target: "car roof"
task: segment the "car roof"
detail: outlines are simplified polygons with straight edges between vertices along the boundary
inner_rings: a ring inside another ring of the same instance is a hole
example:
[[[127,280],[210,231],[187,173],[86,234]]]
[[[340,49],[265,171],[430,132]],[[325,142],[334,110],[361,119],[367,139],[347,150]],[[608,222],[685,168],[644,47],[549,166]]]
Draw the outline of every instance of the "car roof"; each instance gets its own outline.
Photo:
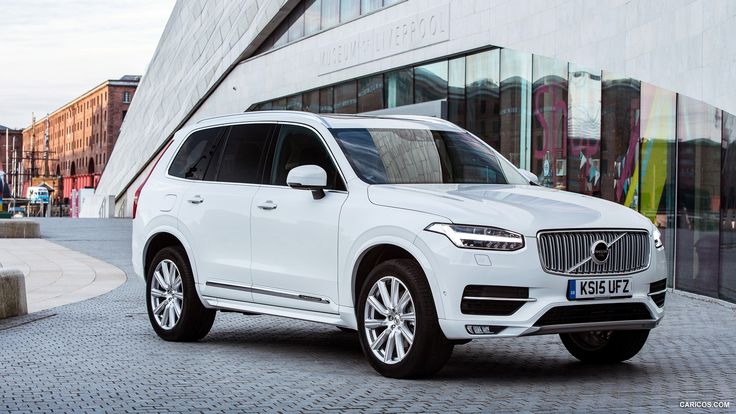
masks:
[[[316,114],[298,111],[254,111],[250,112],[218,116],[203,119],[196,123],[196,127],[221,125],[242,122],[252,122],[256,121],[271,122],[279,122],[322,123],[325,127],[338,129],[349,128],[382,128],[405,129],[426,129],[456,131],[463,131],[459,127],[443,119],[431,117],[410,115],[383,115],[377,116],[371,115],[333,114]]]

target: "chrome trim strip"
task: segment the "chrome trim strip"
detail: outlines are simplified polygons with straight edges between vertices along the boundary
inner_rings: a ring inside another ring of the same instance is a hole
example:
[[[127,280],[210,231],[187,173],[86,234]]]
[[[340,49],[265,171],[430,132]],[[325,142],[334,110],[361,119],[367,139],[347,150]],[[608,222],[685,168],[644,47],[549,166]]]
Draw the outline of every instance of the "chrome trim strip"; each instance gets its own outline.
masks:
[[[659,295],[657,294],[665,293],[667,292],[667,288],[664,289],[656,292],[648,293],[648,296]]]
[[[538,330],[523,335],[525,336],[532,335],[562,333],[581,332],[600,330],[631,330],[652,329],[658,325],[661,320],[661,319],[619,321],[605,322],[596,322],[572,324],[549,325],[538,327]]]
[[[236,290],[238,290],[252,293],[273,296],[319,303],[329,304],[330,303],[329,299],[301,294],[291,293],[261,288],[251,287],[233,284],[219,282],[207,281],[206,286]]]
[[[481,297],[469,296],[465,296],[461,299],[466,300],[475,300],[498,301],[511,301],[530,302],[534,302],[538,300],[535,298],[511,298],[489,297]]]

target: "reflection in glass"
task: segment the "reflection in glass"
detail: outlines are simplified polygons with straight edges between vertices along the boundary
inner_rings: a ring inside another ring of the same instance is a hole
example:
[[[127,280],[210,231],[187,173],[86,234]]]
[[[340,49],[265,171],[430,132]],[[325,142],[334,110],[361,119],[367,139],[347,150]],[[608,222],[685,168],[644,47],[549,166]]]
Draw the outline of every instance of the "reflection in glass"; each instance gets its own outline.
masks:
[[[531,115],[531,102],[532,54],[502,48],[501,52],[500,85],[500,108],[499,112],[500,124],[500,145],[499,152],[516,166],[525,169],[529,169],[528,158],[528,150],[530,143]]]
[[[676,287],[711,296],[717,296],[719,254],[720,184],[720,163],[722,134],[722,114],[720,110],[694,99],[679,95],[677,113],[678,165],[677,198],[677,245],[676,266],[677,272]]]
[[[287,110],[301,111],[302,109],[302,98],[301,94],[296,94],[298,95],[294,95],[287,98]]]
[[[677,172],[676,161],[676,94],[672,92],[642,82],[641,86],[640,161],[632,179],[640,179],[640,189],[639,211],[656,225],[663,235],[663,240],[668,259],[668,279],[671,287],[674,269],[675,227],[675,177]],[[628,192],[624,204],[630,205],[635,192]]]
[[[568,181],[567,190],[588,195],[600,195],[600,166],[601,114],[601,72],[588,69],[573,64],[569,64],[568,105],[568,136],[567,151]]]
[[[601,184],[601,195],[604,199],[626,205],[634,209],[638,209],[639,189],[639,148],[640,126],[640,100],[641,86],[638,80],[620,76],[604,71],[602,77],[601,116],[601,154],[600,158]]]
[[[466,129],[482,139],[497,150],[500,146],[500,137],[499,132],[500,126],[499,115],[500,97],[499,99],[500,89],[499,73],[500,67],[500,49],[495,49],[466,56]]]
[[[322,4],[321,25],[321,29],[326,29],[335,26],[339,24],[340,14],[340,0],[321,0]]]
[[[415,103],[431,101],[447,98],[448,78],[448,66],[447,61],[442,61],[415,67],[414,69],[415,89],[414,93]]]
[[[541,185],[565,190],[566,186],[567,167],[566,162],[567,127],[568,63],[553,59],[535,55],[533,61],[532,112],[532,171],[537,174]]]
[[[321,0],[308,0],[305,5],[304,18],[304,34],[309,35],[314,33],[320,30],[321,6]]]
[[[334,86],[334,113],[345,113],[352,114],[356,113],[357,107],[357,100],[356,81],[350,81]]]
[[[358,82],[358,111],[359,113],[383,109],[383,75],[376,75],[369,77],[360,79]]]
[[[286,110],[287,108],[287,98],[281,98],[272,101],[272,109],[275,110]]]
[[[343,23],[354,19],[360,16],[360,0],[340,0],[340,22]]]
[[[302,94],[302,110],[308,112],[316,113],[320,112],[320,104],[319,100],[320,96],[319,90],[311,90],[313,91],[306,92]]]
[[[333,87],[328,87],[320,89],[320,108],[319,113],[334,113]]]
[[[361,14],[366,14],[376,10],[382,7],[383,5],[383,0],[361,0]]]
[[[405,105],[409,105],[413,103],[413,71],[410,67],[405,69],[401,69],[391,72],[385,73],[385,87],[384,85],[386,107],[391,108]]]
[[[466,124],[465,77],[466,68],[465,61],[465,57],[460,57],[449,61],[448,88],[448,106],[447,110],[448,120],[464,128]]]
[[[720,267],[719,298],[731,301],[736,301],[736,116],[723,112],[722,156],[721,161],[721,202],[720,219],[721,223],[720,246]]]

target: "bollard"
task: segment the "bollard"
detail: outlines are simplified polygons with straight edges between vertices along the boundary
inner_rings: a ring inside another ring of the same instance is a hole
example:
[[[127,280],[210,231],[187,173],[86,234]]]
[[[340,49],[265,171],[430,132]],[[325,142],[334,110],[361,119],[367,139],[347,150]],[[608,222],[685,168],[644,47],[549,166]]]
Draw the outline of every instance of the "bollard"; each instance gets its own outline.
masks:
[[[24,275],[20,270],[12,269],[0,269],[0,319],[28,314]]]

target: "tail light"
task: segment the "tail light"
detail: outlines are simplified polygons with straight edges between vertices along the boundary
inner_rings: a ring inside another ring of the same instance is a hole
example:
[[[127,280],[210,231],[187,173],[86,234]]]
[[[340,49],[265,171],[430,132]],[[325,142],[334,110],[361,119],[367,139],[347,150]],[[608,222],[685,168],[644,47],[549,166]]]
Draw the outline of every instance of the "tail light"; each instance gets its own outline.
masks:
[[[163,155],[171,144],[172,141],[169,141],[160,153],[160,154],[154,163],[153,166],[146,177],[138,188],[134,194],[132,212],[132,218],[135,219],[137,214],[138,204],[139,198],[143,188],[152,174]]]

